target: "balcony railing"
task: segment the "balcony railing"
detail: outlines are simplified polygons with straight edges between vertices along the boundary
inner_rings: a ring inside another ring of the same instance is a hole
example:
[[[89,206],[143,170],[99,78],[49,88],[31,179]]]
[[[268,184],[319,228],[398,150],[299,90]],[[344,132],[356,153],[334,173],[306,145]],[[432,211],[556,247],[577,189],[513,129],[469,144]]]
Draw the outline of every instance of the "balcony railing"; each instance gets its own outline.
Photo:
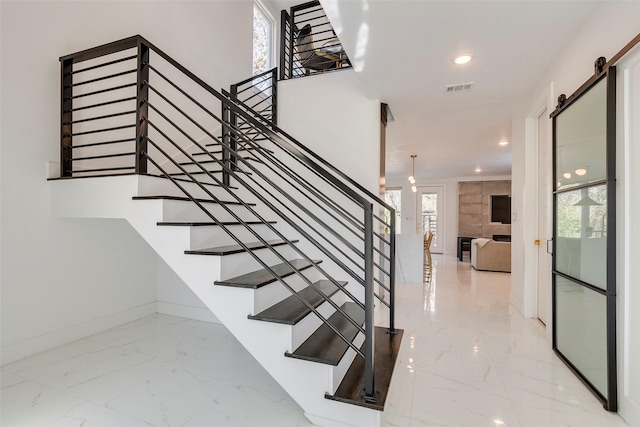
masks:
[[[351,68],[351,63],[343,47],[325,13],[319,1],[312,1],[303,4],[291,7],[289,12],[281,10],[280,71],[280,80],[300,77],[337,70]]]

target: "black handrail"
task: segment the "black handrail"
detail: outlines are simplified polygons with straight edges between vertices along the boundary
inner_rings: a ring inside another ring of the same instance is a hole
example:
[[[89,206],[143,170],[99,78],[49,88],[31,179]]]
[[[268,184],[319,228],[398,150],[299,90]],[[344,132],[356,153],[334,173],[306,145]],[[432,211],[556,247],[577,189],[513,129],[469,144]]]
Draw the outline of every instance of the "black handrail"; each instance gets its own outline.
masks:
[[[374,297],[390,307],[390,331],[394,332],[395,238],[395,213],[392,208],[277,127],[277,70],[273,69],[232,86],[231,94],[221,94],[141,36],[135,36],[61,58],[61,176],[85,175],[97,172],[134,171],[140,174],[154,174],[150,167],[168,179],[239,245],[243,248],[365,361],[365,395],[372,400],[375,394],[373,381],[374,363]],[[193,195],[183,182],[192,183],[239,223],[361,332],[365,333],[365,345],[362,351],[336,329],[318,311],[302,298],[259,256],[248,248],[246,243],[205,208],[200,198]],[[245,221],[229,207],[227,203],[241,206],[359,306],[365,310],[365,325],[361,326],[326,295],[314,287],[309,279]],[[357,298],[300,248],[240,197],[231,185],[231,180],[248,191],[342,270],[364,286],[364,303]],[[149,63],[152,52],[221,104],[221,117],[187,92]],[[282,151],[324,182],[341,197],[358,207],[363,216],[359,219],[303,177],[292,175],[295,171],[270,152],[268,145]],[[354,233],[362,243],[362,250],[336,231],[318,215],[290,195],[285,187],[273,181],[270,176],[276,177],[298,192],[309,191],[309,200],[318,205],[339,228]],[[374,230],[374,221],[385,223],[374,211],[374,204],[391,210],[391,235],[388,241]],[[184,102],[196,109],[196,114],[210,117],[221,126],[222,137],[215,136],[210,120],[202,123],[183,109]],[[124,66],[131,60],[136,60],[135,82],[124,83],[118,80],[133,74],[130,68],[109,71],[104,75],[93,75],[105,68]],[[211,191],[211,185],[221,188],[236,201],[224,202]],[[105,56],[109,58],[101,64],[78,69],[75,64]],[[390,261],[389,272],[373,260],[375,252]],[[391,293],[389,303],[375,293],[375,283]],[[389,289],[374,275],[377,270],[389,278]],[[286,214],[273,203],[282,204],[282,200],[291,200],[291,206],[282,205],[291,213]],[[364,276],[355,273],[340,258],[362,269]],[[93,85],[106,83],[117,80],[112,87],[94,90]],[[111,123],[135,113],[135,122]],[[213,142],[208,145],[192,135],[194,131]],[[185,140],[195,153],[191,154],[176,139]],[[75,79],[83,71],[91,71],[85,81]],[[313,235],[320,235],[333,249],[325,247]],[[181,101],[169,99],[168,92],[176,93]],[[107,121],[104,128],[95,128],[95,122]],[[90,139],[103,134],[107,134],[106,140]],[[84,162],[98,161],[96,166],[84,166]],[[206,155],[205,161],[198,161],[194,155]],[[152,79],[160,78],[158,86],[149,84]],[[326,237],[327,232],[337,238],[335,243]],[[73,117],[95,111],[98,115]],[[135,86],[135,94],[122,94]],[[389,256],[381,249],[385,244],[389,247]],[[113,92],[116,99],[102,99]],[[137,54],[132,56],[128,50],[136,48]],[[134,101],[134,110],[125,105]],[[135,127],[135,136],[126,132]],[[380,249],[374,244],[376,238],[380,242]],[[207,146],[220,147],[216,152]],[[86,92],[74,92],[87,87]],[[122,151],[110,152],[111,147]]]
[[[277,176],[285,180],[289,179],[294,181],[299,184],[307,192],[301,192],[302,196],[307,198],[317,205],[316,206],[328,214],[337,222],[346,227],[347,225],[330,213],[327,209],[311,198],[309,194],[316,196],[336,211],[340,211],[343,208],[331,200],[326,199],[313,184],[311,184],[299,175],[297,175],[279,159],[274,155],[264,150],[260,150],[261,147],[253,144],[251,148],[255,149],[259,154],[272,163],[286,175],[286,177],[277,171],[274,171]],[[360,222],[352,222],[349,218],[345,218],[353,225],[357,227],[358,232],[352,228],[346,228],[353,233],[363,241],[364,237],[357,234],[364,232],[364,223]],[[395,280],[391,278],[391,273],[375,262],[373,266],[390,278],[391,287],[393,287]],[[374,246],[373,250],[381,256],[391,262],[392,257],[386,255],[379,249]],[[378,279],[374,277],[374,282],[387,291],[391,293],[391,289],[387,287]],[[390,245],[390,242],[377,233],[373,234],[382,242]],[[337,236],[335,231],[327,227],[325,229],[342,241],[344,237]],[[348,211],[342,210],[341,214],[346,217],[351,215]],[[381,297],[377,297],[384,305],[389,306],[389,304]],[[360,257],[364,259],[364,252],[356,252]],[[381,221],[380,218],[374,215],[374,219]],[[393,331],[393,318],[390,323]],[[295,200],[289,198],[291,202],[295,204]],[[283,205],[288,210],[289,206]],[[364,267],[360,266],[361,270]]]
[[[386,223],[383,219],[375,215],[373,217],[386,226],[388,226],[390,230],[389,240],[384,239],[380,234],[374,232],[374,235],[390,246],[389,269],[388,276],[390,280],[390,284],[389,288],[384,288],[390,293],[390,302],[388,305],[390,309],[390,325],[389,329],[391,333],[396,333],[395,324],[395,276],[396,220],[395,209],[385,201],[375,195],[313,151],[304,145],[277,126],[271,125],[269,129],[285,138],[292,144],[304,151],[319,162],[325,167],[356,188],[370,198],[373,202],[390,211],[390,223]],[[299,161],[309,168],[312,172],[317,173],[317,169],[309,167],[309,165],[301,160],[300,156],[296,156],[294,150],[284,147],[287,154]],[[239,99],[234,99],[237,104],[245,108],[248,112],[252,112],[250,107],[244,104]],[[256,118],[266,122],[265,119],[255,112],[253,113]],[[233,99],[233,95],[223,90],[224,95]],[[279,161],[272,154],[271,156],[274,162]],[[269,156],[268,151],[263,154]],[[380,252],[375,247],[375,251]]]

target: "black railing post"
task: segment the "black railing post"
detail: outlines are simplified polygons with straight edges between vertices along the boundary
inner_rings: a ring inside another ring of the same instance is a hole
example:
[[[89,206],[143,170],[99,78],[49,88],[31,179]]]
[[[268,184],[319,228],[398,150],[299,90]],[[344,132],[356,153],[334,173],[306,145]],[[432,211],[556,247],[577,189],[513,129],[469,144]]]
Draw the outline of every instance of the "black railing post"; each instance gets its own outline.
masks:
[[[289,15],[289,31],[287,35],[289,43],[289,55],[288,74],[288,78],[293,78],[293,65],[295,61],[295,47],[294,43],[295,31],[294,17],[293,8],[291,8],[291,12]]]
[[[396,267],[395,262],[396,236],[396,215],[395,210],[390,210],[391,215],[390,218],[390,228],[389,243],[390,251],[389,256],[390,260],[389,271],[389,280],[390,278],[389,286],[390,292],[389,303],[390,307],[389,318],[389,334],[396,334],[397,332],[395,328],[395,271]]]
[[[147,174],[147,156],[148,122],[149,70],[149,47],[140,39],[138,39],[137,46],[138,51],[137,56],[137,80],[136,103],[136,147],[135,170],[136,174]]]
[[[230,110],[228,104],[224,98],[222,101],[222,134],[223,138],[222,155],[222,164],[229,167],[230,161],[230,152],[225,148],[230,146],[231,140],[232,130],[230,126]],[[230,174],[228,170],[224,167],[222,174],[222,184],[226,187],[230,187]]]
[[[72,176],[73,171],[72,162],[72,115],[73,101],[72,97],[73,93],[72,87],[73,79],[73,58],[61,60],[61,140],[60,163],[60,176],[65,177]]]
[[[230,130],[234,130],[238,129],[238,119],[237,115],[233,110],[229,110]],[[238,150],[237,149],[237,143],[236,132],[230,131],[229,147],[234,151]],[[237,160],[235,154],[230,153],[229,158],[229,165],[230,169],[235,170],[237,169]],[[231,85],[230,90],[231,98],[234,102],[238,100],[238,85]]]
[[[287,67],[286,63],[287,47],[287,25],[289,21],[288,14],[286,10],[281,10],[280,29],[280,62],[279,60],[280,78],[282,80],[287,79],[286,73]],[[289,53],[290,60],[291,62],[291,54]]]
[[[375,344],[374,301],[375,297],[374,282],[374,251],[373,247],[374,243],[373,224],[373,204],[366,202],[363,207],[364,209],[364,226],[365,230],[364,241],[364,255],[365,269],[364,273],[365,297],[365,341],[364,345],[365,349],[365,391],[364,400],[371,402],[376,400],[375,392],[374,377],[375,368],[374,364],[375,358]]]
[[[272,118],[271,122],[277,126],[278,122],[278,116],[277,112],[278,108],[277,97],[277,69],[274,68],[272,71],[271,80],[271,100]]]

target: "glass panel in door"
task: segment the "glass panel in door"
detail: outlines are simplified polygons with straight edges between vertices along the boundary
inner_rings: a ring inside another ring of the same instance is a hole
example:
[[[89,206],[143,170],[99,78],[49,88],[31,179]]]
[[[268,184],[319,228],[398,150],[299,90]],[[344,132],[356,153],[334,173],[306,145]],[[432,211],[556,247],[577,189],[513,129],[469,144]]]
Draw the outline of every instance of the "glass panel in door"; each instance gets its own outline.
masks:
[[[612,66],[602,75],[593,78],[593,83],[570,97],[566,105],[560,106],[552,115],[554,122],[554,220],[553,283],[553,348],[561,358],[605,404],[605,408],[615,411],[617,406],[615,276],[615,122],[614,108],[615,102],[615,70]]]

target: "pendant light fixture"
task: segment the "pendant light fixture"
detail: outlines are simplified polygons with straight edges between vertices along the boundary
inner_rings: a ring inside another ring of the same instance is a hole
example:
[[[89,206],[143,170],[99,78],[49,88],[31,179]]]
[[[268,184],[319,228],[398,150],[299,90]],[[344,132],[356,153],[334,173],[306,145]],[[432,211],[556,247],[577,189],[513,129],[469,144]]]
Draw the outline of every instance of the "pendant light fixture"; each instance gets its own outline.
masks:
[[[414,178],[415,172],[415,159],[417,156],[415,153],[410,156],[412,160],[412,172],[408,179],[412,186],[411,188],[413,193],[417,192],[417,188],[415,184],[415,176]]]
[[[574,204],[572,205],[575,206],[602,206],[602,203],[597,202],[587,195],[585,195],[581,200]]]

